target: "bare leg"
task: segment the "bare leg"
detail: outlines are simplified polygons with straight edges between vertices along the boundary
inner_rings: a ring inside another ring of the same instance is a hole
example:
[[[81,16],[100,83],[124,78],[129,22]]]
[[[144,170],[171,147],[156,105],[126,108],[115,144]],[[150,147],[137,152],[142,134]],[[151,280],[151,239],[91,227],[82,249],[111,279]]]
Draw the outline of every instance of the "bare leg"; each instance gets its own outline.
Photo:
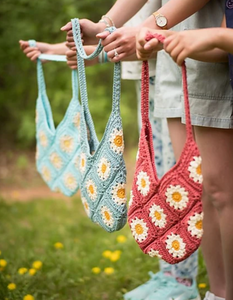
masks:
[[[212,203],[208,198],[208,193],[204,190],[203,197],[203,207],[205,216],[203,225],[205,233],[203,237],[202,248],[208,272],[211,290],[214,294],[220,297],[224,297],[225,285],[224,266],[223,268],[222,252],[220,234],[218,218],[217,212]],[[168,119],[168,123],[169,131],[175,155],[177,161],[178,160],[183,149],[186,137],[186,132],[185,125],[181,123],[181,119],[175,118],[173,119]],[[210,144],[204,137],[201,141],[199,137],[199,144],[208,145]],[[210,149],[206,150],[206,155],[208,159]],[[199,146],[202,155],[204,150]],[[212,167],[214,167],[214,161],[216,160],[212,160]],[[209,147],[215,148],[213,144]],[[206,175],[207,176],[203,171],[204,179]],[[201,157],[206,161],[206,158]],[[232,175],[231,181],[233,177]]]
[[[211,287],[211,291],[220,297],[226,297],[226,300],[233,300],[233,236],[232,232],[233,226],[233,130],[229,129],[220,129],[200,127],[196,127],[195,130],[197,143],[198,143],[202,158],[202,170],[204,179],[205,201],[208,201],[204,205],[204,215],[205,221],[204,225],[205,237],[203,245],[205,254],[205,258],[209,275]],[[224,293],[224,280],[223,263],[224,265],[226,284],[226,293]],[[218,249],[220,244],[223,249]],[[220,230],[217,230],[218,222]],[[222,252],[222,262],[221,259],[221,250]]]

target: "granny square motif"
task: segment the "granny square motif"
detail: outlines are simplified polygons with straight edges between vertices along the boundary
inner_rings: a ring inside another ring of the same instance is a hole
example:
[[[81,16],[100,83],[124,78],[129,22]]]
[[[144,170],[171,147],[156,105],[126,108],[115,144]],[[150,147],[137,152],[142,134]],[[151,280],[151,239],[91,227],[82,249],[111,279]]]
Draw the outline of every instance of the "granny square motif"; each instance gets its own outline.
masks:
[[[203,215],[201,199],[202,189],[201,159],[198,148],[194,140],[190,118],[186,72],[185,63],[182,68],[185,107],[186,123],[186,141],[180,158],[174,166],[159,180],[156,173],[151,125],[149,121],[148,96],[149,86],[148,63],[145,61],[142,68],[142,86],[141,103],[142,125],[140,136],[138,153],[128,213],[128,221],[132,234],[142,251],[152,257],[157,256],[171,264],[177,263],[185,259],[189,256],[199,247],[203,233],[202,224]],[[164,39],[159,35],[148,37],[150,38],[155,37],[161,41]]]
[[[127,220],[126,191],[125,193],[126,179],[126,169],[123,157],[124,145],[122,122],[120,114],[120,70],[120,63],[116,63],[114,66],[113,91],[112,109],[102,140],[99,142],[95,131],[93,121],[89,110],[84,63],[84,59],[92,59],[103,49],[100,43],[93,54],[87,57],[82,45],[80,34],[79,19],[72,19],[72,27],[77,51],[79,82],[82,105],[81,116],[81,147],[79,165],[81,176],[81,198],[87,214],[92,221],[98,224],[108,232],[119,230],[124,226]],[[96,98],[96,105],[98,105],[98,101]]]
[[[80,153],[80,129],[81,107],[78,98],[78,81],[77,70],[72,70],[72,85],[73,95],[63,119],[57,127],[55,128],[50,104],[47,96],[42,64],[41,59],[61,61],[65,61],[65,56],[51,55],[42,55],[38,58],[37,65],[38,91],[38,95],[36,107],[36,139],[37,143],[36,160],[37,169],[46,183],[52,191],[58,191],[67,196],[71,196],[76,193],[80,186],[80,172],[78,168],[78,157]],[[32,46],[34,41],[30,41],[30,45]]]

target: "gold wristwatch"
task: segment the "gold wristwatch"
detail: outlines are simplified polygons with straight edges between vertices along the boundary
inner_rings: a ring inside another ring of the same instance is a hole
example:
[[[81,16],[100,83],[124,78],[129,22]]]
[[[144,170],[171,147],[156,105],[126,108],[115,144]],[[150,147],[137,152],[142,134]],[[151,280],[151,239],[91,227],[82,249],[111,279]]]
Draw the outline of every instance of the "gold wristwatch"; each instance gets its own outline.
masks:
[[[167,24],[168,22],[166,17],[158,12],[154,12],[153,15],[155,18],[156,25],[162,29],[167,29]]]

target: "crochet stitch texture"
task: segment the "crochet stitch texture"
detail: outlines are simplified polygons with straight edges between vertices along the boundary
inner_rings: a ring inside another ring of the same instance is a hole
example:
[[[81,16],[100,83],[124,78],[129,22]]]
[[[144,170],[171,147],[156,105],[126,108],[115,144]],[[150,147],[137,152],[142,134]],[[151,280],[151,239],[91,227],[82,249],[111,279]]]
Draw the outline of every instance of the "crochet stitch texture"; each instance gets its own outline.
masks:
[[[149,111],[148,106],[149,77],[148,72],[148,62],[144,61],[142,68],[142,86],[141,103],[142,125],[140,136],[138,153],[128,213],[128,221],[133,235],[137,243],[144,253],[148,254],[152,257],[157,256],[171,264],[177,263],[185,259],[189,256],[199,247],[203,233],[202,224],[203,216],[201,198],[202,188],[201,159],[198,148],[194,140],[191,124],[188,97],[186,72],[185,63],[182,67],[182,71],[186,121],[186,142],[180,157],[176,164],[159,180],[156,173],[152,135],[152,131],[148,115]],[[163,42],[163,38],[159,35],[149,35],[148,40],[154,37]]]
[[[113,88],[112,105],[112,110],[103,136],[100,142],[98,140],[91,115],[89,110],[84,62],[84,59],[92,59],[101,52],[103,47],[99,44],[95,51],[88,57],[83,48],[81,40],[79,21],[78,19],[72,19],[72,27],[77,50],[78,70],[82,106],[81,115],[81,149],[79,163],[79,167],[81,175],[81,197],[86,213],[93,222],[98,224],[108,232],[112,232],[120,229],[126,224],[127,218],[126,194],[125,190],[126,182],[126,169],[123,157],[124,145],[122,122],[120,114],[120,79],[120,63],[114,64]],[[115,28],[107,28],[111,32]]]
[[[57,127],[55,128],[50,104],[47,95],[41,58],[53,60],[64,61],[63,56],[54,55],[41,55],[37,61],[38,96],[36,106],[36,142],[37,140],[36,163],[37,169],[46,183],[52,191],[59,191],[67,196],[71,196],[76,193],[80,186],[80,173],[77,162],[80,152],[80,128],[81,106],[78,99],[78,85],[77,70],[72,70],[72,85],[73,95],[63,119]],[[30,46],[35,45],[35,41],[31,40],[29,42]]]

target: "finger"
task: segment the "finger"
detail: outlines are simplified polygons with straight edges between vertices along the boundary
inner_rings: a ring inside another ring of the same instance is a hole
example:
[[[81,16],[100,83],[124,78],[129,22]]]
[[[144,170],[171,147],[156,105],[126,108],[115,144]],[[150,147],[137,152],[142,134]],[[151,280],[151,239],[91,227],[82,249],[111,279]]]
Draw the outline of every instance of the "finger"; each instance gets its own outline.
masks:
[[[109,34],[110,36],[110,32],[106,31],[99,33],[95,36],[100,39],[105,39]]]
[[[72,37],[73,35],[73,30],[69,30],[67,33],[67,36]]]
[[[157,48],[159,44],[162,44],[155,38],[153,39],[152,39],[145,44],[144,47],[145,50],[153,50]]]
[[[69,22],[68,23],[61,27],[60,29],[63,31],[67,31],[71,29],[72,28],[72,24],[73,23]]]

